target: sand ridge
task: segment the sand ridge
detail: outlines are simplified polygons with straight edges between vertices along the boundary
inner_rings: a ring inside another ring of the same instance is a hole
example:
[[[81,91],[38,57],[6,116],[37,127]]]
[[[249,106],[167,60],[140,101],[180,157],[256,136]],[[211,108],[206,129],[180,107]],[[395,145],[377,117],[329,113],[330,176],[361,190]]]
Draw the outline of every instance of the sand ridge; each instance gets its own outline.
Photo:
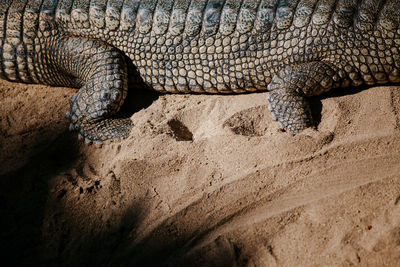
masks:
[[[238,95],[160,95],[149,92],[133,92],[127,110],[135,126],[128,138],[99,146],[87,145],[77,139],[75,133],[68,132],[68,122],[63,117],[68,107],[68,98],[74,94],[74,89],[8,83],[3,80],[0,84],[0,167],[2,224],[4,243],[2,248],[9,256],[9,261],[18,264],[31,263],[61,265],[91,264],[139,266],[153,264],[172,266],[227,266],[360,265],[399,266],[400,258],[400,92],[397,86],[375,87],[360,91],[336,92],[313,100],[314,112],[319,122],[317,129],[308,129],[296,135],[281,131],[267,109],[266,93]]]

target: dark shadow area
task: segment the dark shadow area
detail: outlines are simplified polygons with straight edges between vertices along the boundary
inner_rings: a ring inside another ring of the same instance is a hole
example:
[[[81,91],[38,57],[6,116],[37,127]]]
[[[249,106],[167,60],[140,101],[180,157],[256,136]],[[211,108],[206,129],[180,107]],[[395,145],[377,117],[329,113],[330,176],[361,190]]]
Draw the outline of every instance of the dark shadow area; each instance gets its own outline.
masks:
[[[372,87],[373,86],[369,86],[363,85],[362,86],[354,87],[347,87],[345,88],[341,87],[333,89],[327,92],[320,95],[320,99],[324,99],[334,97],[339,97],[348,95],[352,95],[357,94]]]
[[[121,223],[96,234],[92,234],[88,231],[84,234],[76,236],[69,235],[65,242],[69,244],[63,250],[59,251],[59,255],[53,255],[52,260],[42,263],[46,266],[172,266],[232,266],[244,259],[240,259],[240,249],[225,237],[221,235],[212,243],[195,251],[191,251],[187,245],[193,245],[193,238],[196,237],[196,229],[192,229],[188,226],[190,234],[183,234],[178,231],[177,226],[179,223],[177,219],[168,220],[160,225],[138,244],[133,243],[137,227],[142,220],[142,216],[146,213],[139,202],[129,208],[122,218]],[[98,227],[105,229],[104,225],[91,226],[93,229]]]
[[[342,96],[351,95],[357,94],[365,90],[367,90],[374,87],[385,86],[385,87],[390,86],[400,86],[400,83],[388,83],[386,84],[367,85],[363,85],[356,87],[350,87],[344,88],[340,87],[335,89],[333,89],[321,95],[320,98],[323,99],[334,97],[338,97]]]
[[[317,126],[320,124],[322,116],[321,111],[322,113],[322,105],[321,98],[317,97],[311,97],[309,100],[311,111],[313,121],[313,125],[316,126]]]
[[[141,110],[142,109],[149,107],[152,103],[158,99],[160,95],[161,94],[153,90],[148,90],[141,88],[134,88],[133,86],[129,86],[128,94],[127,97],[124,102],[119,113],[119,115],[123,116],[124,117],[130,117],[135,113]]]
[[[192,250],[204,236],[214,229],[208,229],[204,231],[200,231],[200,229],[190,229],[190,234],[183,234],[178,232],[179,222],[169,221],[160,225],[139,244],[127,250],[114,262],[110,266],[114,264],[121,266],[167,266],[171,267],[178,266],[242,266],[247,260],[242,258],[240,249],[225,236],[220,236],[210,243],[203,247]]]
[[[126,56],[126,61],[128,64],[128,94],[121,109],[120,114],[124,117],[129,117],[140,110],[149,107],[154,101],[158,99],[160,93],[155,91],[151,89],[151,87],[146,84],[140,76],[138,70],[133,64],[131,60]]]
[[[41,259],[44,266],[122,266],[120,265],[115,265],[116,259],[125,248],[130,246],[131,239],[130,234],[135,231],[143,213],[142,204],[138,202],[131,205],[123,215],[118,224],[111,226],[109,224],[93,225],[86,225],[80,226],[67,223],[58,226],[63,232],[57,231],[54,235],[54,240],[45,240],[48,246],[49,242],[53,247],[43,251],[51,251]],[[74,234],[73,228],[81,228],[81,234]],[[71,218],[65,218],[67,222]],[[88,231],[83,231],[86,227]]]
[[[2,266],[161,266],[231,266],[238,257],[237,249],[225,238],[220,238],[210,246],[189,255],[186,247],[197,234],[198,229],[191,229],[189,224],[183,228],[189,229],[183,232],[178,229],[183,226],[181,220],[184,216],[183,212],[162,223],[141,242],[137,244],[133,242],[139,224],[143,222],[143,218],[148,212],[144,206],[144,199],[139,199],[127,209],[118,223],[89,223],[83,218],[84,223],[79,224],[80,219],[70,217],[63,207],[53,203],[48,202],[52,196],[56,199],[63,199],[68,192],[64,190],[57,192],[49,192],[49,182],[65,172],[77,167],[78,159],[84,160],[84,155],[78,151],[81,142],[76,139],[76,134],[67,131],[60,133],[54,130],[55,139],[50,143],[42,144],[43,140],[39,138],[39,142],[43,148],[33,155],[25,165],[13,171],[8,172],[0,176],[0,247],[3,257]],[[54,212],[48,212],[49,205],[55,207]],[[88,214],[95,211],[87,210]],[[36,143],[31,145],[36,148]]]
[[[49,186],[48,182],[54,177],[73,166],[79,154],[76,136],[68,132],[60,133],[56,139],[40,152],[31,157],[27,164],[17,170],[6,173],[0,176],[0,219],[1,234],[0,251],[2,251],[2,262],[3,266],[10,266],[35,265],[39,257],[39,249],[42,243],[42,234],[41,232]]]

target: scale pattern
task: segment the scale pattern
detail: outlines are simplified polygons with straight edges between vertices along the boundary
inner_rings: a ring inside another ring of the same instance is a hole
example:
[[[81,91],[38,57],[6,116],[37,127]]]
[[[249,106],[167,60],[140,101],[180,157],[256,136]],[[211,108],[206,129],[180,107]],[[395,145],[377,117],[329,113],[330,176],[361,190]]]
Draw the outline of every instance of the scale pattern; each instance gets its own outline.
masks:
[[[0,4],[0,77],[13,81],[69,86],[81,89],[71,100],[71,107],[67,115],[71,122],[71,127],[88,140],[97,142],[127,136],[131,127],[130,120],[113,118],[122,105],[127,93],[128,58],[136,68],[142,80],[152,88],[160,92],[238,93],[269,90],[269,108],[274,119],[291,132],[299,132],[313,123],[307,98],[328,91],[332,88],[400,82],[400,2],[396,0],[200,0],[193,1],[174,0],[3,0]]]

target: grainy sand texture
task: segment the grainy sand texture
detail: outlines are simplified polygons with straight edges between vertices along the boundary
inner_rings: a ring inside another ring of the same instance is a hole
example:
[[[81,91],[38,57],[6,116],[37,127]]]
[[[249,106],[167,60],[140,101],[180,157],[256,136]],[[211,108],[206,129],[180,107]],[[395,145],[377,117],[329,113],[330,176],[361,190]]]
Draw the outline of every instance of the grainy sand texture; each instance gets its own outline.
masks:
[[[400,88],[395,86],[376,87],[360,90],[340,89],[311,101],[319,126],[296,135],[281,131],[267,109],[266,93],[238,95],[159,95],[149,91],[131,92],[123,111],[131,117],[135,127],[127,139],[95,146],[77,140],[77,134],[68,132],[68,121],[63,117],[68,108],[68,99],[75,93],[75,89],[9,83],[2,81],[0,85],[0,170],[1,248],[3,266],[37,265],[42,266],[400,266]]]

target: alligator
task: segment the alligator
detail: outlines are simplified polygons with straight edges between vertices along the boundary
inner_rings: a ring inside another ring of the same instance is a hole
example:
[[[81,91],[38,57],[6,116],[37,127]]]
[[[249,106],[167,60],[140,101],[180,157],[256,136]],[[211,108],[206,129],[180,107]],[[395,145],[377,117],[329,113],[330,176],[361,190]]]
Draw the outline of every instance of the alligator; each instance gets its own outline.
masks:
[[[260,91],[268,91],[267,97],[272,117],[285,129],[295,134],[314,124],[310,109],[309,98],[326,92],[334,88],[400,82],[400,1],[394,0],[156,0],[2,0],[0,4],[0,77],[11,81],[80,88],[70,100],[70,108],[66,115],[70,122],[70,129],[78,131],[81,138],[98,143],[127,136],[132,128],[131,119],[118,117],[118,113],[128,93],[128,80],[131,67],[146,85],[157,91],[171,93],[238,93]]]

